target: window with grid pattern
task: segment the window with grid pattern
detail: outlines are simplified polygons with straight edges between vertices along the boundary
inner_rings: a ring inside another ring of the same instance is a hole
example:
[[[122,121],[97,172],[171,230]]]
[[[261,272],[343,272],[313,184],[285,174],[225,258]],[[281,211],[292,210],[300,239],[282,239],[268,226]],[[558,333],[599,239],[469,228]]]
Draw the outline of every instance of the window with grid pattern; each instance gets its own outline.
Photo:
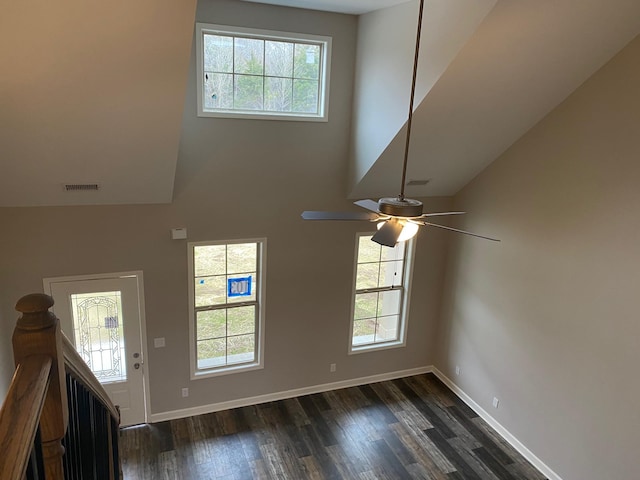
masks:
[[[246,241],[189,243],[190,304],[192,313],[192,375],[226,372],[261,366],[261,330],[262,321],[261,296],[264,286],[263,274],[265,241]]]
[[[197,24],[198,88],[198,116],[233,116],[302,120],[327,120],[328,74],[331,38],[325,37],[203,24]]]
[[[405,320],[407,305],[407,296],[412,256],[412,240],[399,243],[393,248],[383,246],[371,241],[372,234],[359,234],[357,237],[353,308],[350,352],[402,345],[405,340]]]

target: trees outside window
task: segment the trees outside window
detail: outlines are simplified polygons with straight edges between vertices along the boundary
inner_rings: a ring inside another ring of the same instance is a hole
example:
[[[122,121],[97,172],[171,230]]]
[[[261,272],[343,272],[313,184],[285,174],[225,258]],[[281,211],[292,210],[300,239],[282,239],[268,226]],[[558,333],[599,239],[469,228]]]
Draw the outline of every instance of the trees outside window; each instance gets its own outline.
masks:
[[[202,24],[197,24],[198,40],[198,115],[203,116],[252,116],[262,118],[271,118],[305,120],[327,120],[328,81],[331,38],[317,36],[253,30]]]

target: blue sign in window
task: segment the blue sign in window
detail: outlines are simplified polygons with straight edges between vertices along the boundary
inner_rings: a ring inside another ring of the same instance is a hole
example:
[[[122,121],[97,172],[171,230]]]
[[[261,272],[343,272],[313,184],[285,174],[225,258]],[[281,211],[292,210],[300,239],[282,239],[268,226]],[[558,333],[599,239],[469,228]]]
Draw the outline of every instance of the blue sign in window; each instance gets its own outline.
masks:
[[[232,297],[251,296],[252,282],[252,278],[250,275],[249,277],[231,278],[228,279],[228,297]]]

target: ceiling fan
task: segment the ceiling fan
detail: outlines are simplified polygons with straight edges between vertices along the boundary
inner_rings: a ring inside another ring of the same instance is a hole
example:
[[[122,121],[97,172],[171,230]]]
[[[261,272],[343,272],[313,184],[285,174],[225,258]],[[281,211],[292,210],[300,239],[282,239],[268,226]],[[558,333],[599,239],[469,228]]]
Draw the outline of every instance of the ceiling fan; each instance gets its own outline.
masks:
[[[368,199],[356,201],[355,204],[369,211],[365,212],[342,212],[304,211],[301,216],[305,220],[324,220],[361,221],[378,222],[378,231],[372,237],[373,241],[385,246],[394,247],[396,243],[410,239],[418,232],[419,226],[430,226],[485,239],[493,241],[501,241],[497,239],[442,225],[429,222],[430,217],[464,214],[466,212],[451,212],[423,213],[423,202],[404,197],[404,192],[410,140],[419,51],[424,4],[424,0],[420,0],[415,51],[405,147],[401,186],[399,195],[394,198],[381,198],[378,202]]]

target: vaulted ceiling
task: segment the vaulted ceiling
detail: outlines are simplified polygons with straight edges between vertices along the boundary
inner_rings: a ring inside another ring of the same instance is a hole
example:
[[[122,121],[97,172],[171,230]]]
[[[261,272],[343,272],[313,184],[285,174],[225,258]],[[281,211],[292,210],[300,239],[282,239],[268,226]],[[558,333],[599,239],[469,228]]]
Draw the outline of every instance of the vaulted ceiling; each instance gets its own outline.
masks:
[[[469,39],[440,74],[415,110],[408,173],[408,180],[430,180],[426,186],[406,187],[408,196],[428,196],[451,195],[456,193],[640,33],[640,2],[635,0],[552,0],[546,1],[498,0]],[[390,196],[398,192],[405,137],[404,121],[396,126],[395,135],[380,155],[370,161],[369,169],[352,180],[351,198]],[[427,52],[420,60],[428,72],[431,60]]]
[[[0,206],[99,204],[169,203],[172,199],[193,30],[196,0],[144,0],[100,3],[71,0],[55,2],[38,1],[10,3],[0,17],[0,138]],[[452,195],[559,103],[640,32],[640,2],[633,0],[499,0],[477,27],[439,68],[416,110],[409,179],[431,179],[427,186],[407,190],[408,195]],[[388,143],[352,180],[350,196],[359,197],[397,194],[403,125],[401,120],[390,126]],[[251,0],[265,3],[368,15],[370,10],[384,7],[399,8],[403,0]],[[64,184],[99,184],[98,192],[64,192]],[[408,85],[395,91],[399,104],[408,104]],[[415,28],[415,17],[407,28]],[[432,44],[425,51],[439,49]]]
[[[9,2],[3,6],[0,18],[0,65],[4,66],[0,79],[0,206],[151,203],[171,202],[195,13],[196,0],[137,0],[133,2],[88,2],[83,0]],[[100,184],[96,192],[64,191],[64,184]]]

